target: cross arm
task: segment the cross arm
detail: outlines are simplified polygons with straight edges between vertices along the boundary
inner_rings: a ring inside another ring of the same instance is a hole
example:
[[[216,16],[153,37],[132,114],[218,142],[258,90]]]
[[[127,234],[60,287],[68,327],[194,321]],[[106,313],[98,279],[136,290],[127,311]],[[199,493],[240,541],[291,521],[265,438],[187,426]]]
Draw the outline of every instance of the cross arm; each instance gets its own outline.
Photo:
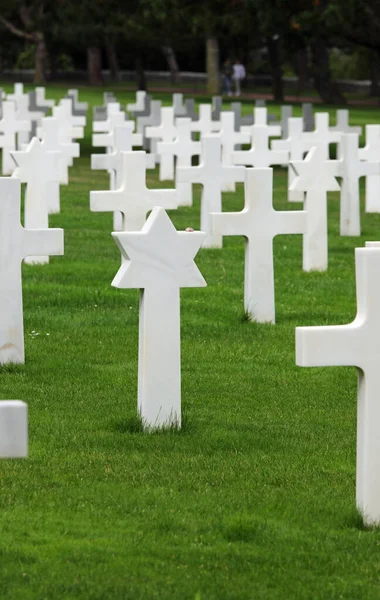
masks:
[[[250,150],[242,151],[234,151],[233,154],[233,160],[234,164],[246,165],[248,166],[253,164],[252,155],[253,157],[254,151],[252,148]]]
[[[204,167],[178,167],[176,172],[177,176],[177,183],[198,183],[202,184],[204,179]]]
[[[124,213],[125,207],[125,203],[124,198],[125,194],[125,190],[121,189],[121,190],[90,191],[90,210],[93,212],[98,212],[119,211]]]
[[[109,154],[97,154],[91,155],[91,169],[95,170],[110,169],[116,169],[116,156],[113,152]]]
[[[113,137],[111,133],[102,133],[100,134],[93,134],[92,139],[92,145],[95,147],[112,147],[113,145]]]
[[[248,216],[247,211],[243,210],[244,211],[233,213],[229,212],[221,213],[211,213],[209,214],[212,235],[233,236],[242,236],[246,235],[246,224]]]
[[[157,206],[167,209],[175,209],[178,207],[178,203],[179,199],[177,190],[174,189],[170,190],[164,189],[166,190],[155,189],[157,190],[147,190],[146,192],[148,201],[152,209]]]
[[[276,213],[275,226],[275,235],[288,234],[303,234],[307,233],[307,211],[273,211]]]
[[[336,326],[304,327],[296,327],[296,364],[299,366],[313,366],[317,367],[326,366],[355,366],[359,367],[360,356],[360,349],[358,349],[358,339],[360,324],[354,322],[348,325]]]
[[[28,256],[51,255],[64,255],[64,231],[61,229],[48,229],[32,230],[24,229],[23,248],[23,254],[24,258]]]

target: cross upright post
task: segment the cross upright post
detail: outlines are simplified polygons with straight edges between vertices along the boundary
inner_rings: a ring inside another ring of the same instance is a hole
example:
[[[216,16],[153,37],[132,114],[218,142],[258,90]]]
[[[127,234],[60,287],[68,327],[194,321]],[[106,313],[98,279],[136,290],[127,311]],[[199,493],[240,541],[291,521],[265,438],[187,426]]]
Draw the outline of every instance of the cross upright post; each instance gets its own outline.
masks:
[[[211,233],[210,213],[222,211],[222,190],[225,184],[230,181],[243,182],[245,178],[245,167],[229,166],[222,165],[221,152],[221,141],[217,135],[211,135],[202,137],[201,144],[201,161],[199,166],[181,167],[177,169],[178,182],[183,183],[200,183],[203,187],[201,199],[201,230],[207,233],[203,243],[203,247],[212,248],[222,248],[222,239],[221,235]]]
[[[380,163],[380,125],[365,125],[366,144],[363,148],[359,148],[359,152],[358,152],[360,160],[371,162],[376,162]],[[366,175],[365,202],[365,211],[369,213],[380,213],[380,175],[374,174]]]
[[[202,287],[207,285],[193,260],[205,235],[201,232],[177,232],[163,209],[156,206],[140,232],[114,233],[113,236],[123,256],[122,266],[111,284],[118,288],[140,288],[139,343],[138,392],[138,409],[144,425],[148,429],[172,426],[181,426],[181,382],[180,349],[180,287]]]
[[[355,366],[358,371],[357,451],[356,470],[356,504],[363,517],[365,525],[380,525],[380,438],[379,434],[380,408],[378,393],[380,382],[380,354],[379,350],[380,322],[379,304],[380,300],[380,249],[375,246],[355,249],[356,274],[357,315],[354,321],[347,325],[311,327],[296,327],[296,364],[302,367],[313,366],[317,367],[330,366]]]
[[[340,211],[340,234],[343,236],[360,236],[361,232],[360,219],[360,196],[359,181],[360,177],[370,175],[380,175],[380,163],[374,162],[360,161],[359,156],[359,135],[354,133],[342,134],[342,140],[341,144],[342,152],[340,162],[339,176],[342,177]]]
[[[275,323],[275,302],[273,252],[273,238],[280,234],[305,234],[307,229],[307,216],[305,211],[276,211],[273,207],[273,170],[269,168],[246,169],[245,190],[245,207],[240,213],[222,213],[210,215],[211,223],[211,228],[214,234],[230,236],[244,236],[246,244],[245,259],[244,306],[251,320],[263,323]]]
[[[178,206],[192,206],[192,184],[188,182],[182,182],[178,181],[178,167],[191,167],[191,161],[193,156],[199,156],[201,153],[201,142],[192,140],[191,125],[191,118],[181,118],[176,120],[176,125],[177,137],[171,142],[158,142],[157,149],[161,158],[167,154],[172,157],[176,157],[175,187],[178,193]]]
[[[327,270],[328,262],[328,234],[327,211],[327,191],[338,191],[340,187],[336,179],[339,171],[339,161],[325,160],[323,148],[315,146],[310,150],[305,160],[294,161],[290,163],[296,175],[291,185],[291,190],[299,191],[306,194],[304,207],[306,211],[307,226],[303,241],[303,269],[307,271],[316,270],[323,271]]]
[[[0,459],[26,458],[28,454],[28,408],[26,403],[19,400],[0,400]]]
[[[63,255],[63,231],[59,229],[33,229],[23,228],[20,222],[21,198],[21,187],[20,180],[13,178],[0,178],[0,276],[2,292],[0,298],[0,364],[24,363],[25,359],[24,348],[21,267],[22,260],[28,257],[37,256],[41,254],[56,255]]]
[[[133,152],[122,152],[122,179],[120,187],[116,190],[106,191],[96,191],[90,192],[90,202],[91,210],[95,212],[112,211],[120,211],[123,215],[123,231],[140,231],[146,220],[146,214],[156,206],[160,206],[169,209],[175,209],[178,205],[178,195],[176,189],[157,189],[151,190],[146,187],[146,155],[144,151],[137,151]]]

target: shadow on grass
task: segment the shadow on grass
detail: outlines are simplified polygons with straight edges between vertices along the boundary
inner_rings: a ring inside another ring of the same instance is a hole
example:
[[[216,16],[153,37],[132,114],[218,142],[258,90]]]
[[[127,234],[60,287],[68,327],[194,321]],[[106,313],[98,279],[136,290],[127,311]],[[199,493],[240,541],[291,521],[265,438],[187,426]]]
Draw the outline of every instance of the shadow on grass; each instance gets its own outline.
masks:
[[[365,525],[364,520],[362,513],[358,509],[354,509],[350,514],[345,517],[342,523],[342,529],[352,529],[360,531],[373,532],[380,532],[380,523],[373,525]]]
[[[16,363],[10,363],[6,364],[0,364],[0,375],[1,373],[14,374],[24,374],[25,370],[25,366],[24,364]]]
[[[177,423],[173,423],[168,426],[160,427],[145,427],[143,420],[139,415],[134,415],[121,420],[113,420],[111,423],[111,429],[115,432],[123,434],[140,435],[144,434],[155,435],[184,435],[195,432],[195,423],[186,412],[182,412],[181,426],[179,427]]]

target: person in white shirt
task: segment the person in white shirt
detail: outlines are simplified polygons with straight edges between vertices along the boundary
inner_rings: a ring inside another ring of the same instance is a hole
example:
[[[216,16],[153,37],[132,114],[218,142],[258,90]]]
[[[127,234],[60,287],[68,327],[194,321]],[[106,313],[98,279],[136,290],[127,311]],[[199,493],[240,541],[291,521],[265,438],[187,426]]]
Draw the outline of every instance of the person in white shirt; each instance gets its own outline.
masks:
[[[241,92],[241,82],[246,76],[246,71],[244,65],[237,59],[234,64],[233,67],[233,77],[235,85],[235,94],[236,96],[240,96]]]

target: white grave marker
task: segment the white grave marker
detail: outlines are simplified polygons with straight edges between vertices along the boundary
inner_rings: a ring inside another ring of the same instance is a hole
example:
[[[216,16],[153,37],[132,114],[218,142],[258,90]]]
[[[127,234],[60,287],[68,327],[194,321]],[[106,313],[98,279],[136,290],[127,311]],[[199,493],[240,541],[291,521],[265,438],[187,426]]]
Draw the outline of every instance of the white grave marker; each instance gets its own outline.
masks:
[[[288,131],[288,135],[286,139],[277,140],[273,140],[271,144],[272,150],[279,151],[289,151],[289,161],[302,161],[305,152],[308,148],[310,144],[305,144],[305,134],[303,130],[303,122],[302,118],[289,118],[287,126]],[[288,174],[288,200],[296,202],[304,202],[304,192],[302,191],[295,190],[291,186],[296,173],[289,163]]]
[[[173,107],[163,107],[161,110],[161,121],[159,126],[150,126],[145,129],[145,137],[149,139],[156,139],[157,142],[156,147],[159,155],[158,146],[158,139],[165,143],[173,142],[176,137],[177,130],[174,121],[174,111]],[[160,157],[160,161],[159,180],[174,180],[174,158],[169,154],[165,154]]]
[[[212,121],[212,108],[210,104],[200,104],[199,107],[199,117],[197,121],[192,121],[191,126],[191,130],[194,132],[200,133],[201,136],[207,135],[213,132],[216,132],[220,130],[220,121]]]
[[[14,151],[11,154],[17,166],[15,174],[26,185],[24,215],[25,228],[29,229],[48,229],[49,199],[49,184],[52,182],[58,183],[60,179],[60,152],[55,152],[47,151],[38,138],[33,138],[25,151]],[[32,264],[43,264],[49,262],[49,255],[44,256],[35,256],[26,258],[25,262]]]
[[[0,400],[0,459],[21,458],[26,458],[28,454],[28,411],[27,404],[19,400]]]
[[[280,234],[304,234],[307,230],[307,216],[305,211],[276,211],[273,207],[273,170],[269,168],[246,169],[245,192],[245,206],[242,212],[234,213],[210,214],[212,230],[216,235],[244,236],[246,240],[244,293],[244,307],[252,320],[263,323],[270,322],[275,323],[275,303],[274,280],[273,251],[273,238]]]
[[[119,211],[124,215],[123,226],[123,231],[140,231],[144,225],[147,213],[156,206],[171,209],[178,208],[178,195],[175,189],[157,189],[151,190],[146,187],[146,155],[144,151],[122,152],[122,179],[120,187],[116,190],[108,191],[96,191],[90,192],[90,201],[91,211],[97,212],[110,211]]]
[[[245,171],[244,167],[226,166],[222,164],[221,153],[221,142],[218,136],[214,135],[202,137],[201,144],[201,161],[199,166],[182,167],[178,167],[177,172],[177,180],[181,183],[198,183],[202,184],[203,188],[201,200],[201,230],[206,232],[206,236],[203,243],[203,247],[216,248],[222,248],[222,236],[219,234],[212,234],[211,230],[210,213],[222,211],[222,190],[226,183],[231,182],[243,182],[245,178]]]
[[[294,161],[290,164],[296,174],[290,189],[306,193],[304,207],[306,211],[307,225],[306,231],[303,237],[303,269],[307,271],[316,270],[323,271],[327,269],[328,263],[328,234],[327,211],[327,191],[338,191],[340,187],[336,179],[339,171],[339,161],[326,160],[324,150],[320,147],[313,147],[309,152],[305,160]]]
[[[272,165],[282,165],[288,163],[288,152],[283,150],[277,150],[269,149],[269,127],[266,125],[256,125],[256,124],[249,127],[252,138],[252,144],[249,150],[234,151],[233,156],[234,164],[241,164],[253,167],[268,167]]]
[[[226,166],[233,166],[234,162],[233,159],[235,148],[241,144],[249,144],[251,140],[250,134],[248,133],[239,132],[235,131],[235,115],[232,111],[228,112],[226,111],[221,113],[220,120],[221,118],[221,129],[218,135],[220,137],[222,145],[222,163]],[[235,182],[229,182],[224,185],[223,191],[235,191],[236,187]]]
[[[380,175],[380,163],[374,162],[360,161],[359,156],[359,138],[358,134],[342,134],[341,147],[341,154],[339,176],[342,177],[340,211],[340,234],[343,236],[360,236],[361,231],[360,220],[360,199],[359,180],[361,176],[376,175]]]
[[[380,437],[379,433],[380,413],[379,393],[380,379],[380,348],[379,344],[380,328],[380,313],[379,309],[380,297],[380,248],[369,247],[355,249],[357,298],[357,315],[354,321],[347,325],[311,327],[296,327],[296,362],[298,366],[355,366],[358,371],[358,396],[356,502],[359,510],[362,514],[366,525],[378,525],[380,521]]]
[[[359,148],[358,154],[360,159],[361,160],[380,163],[380,125],[366,125],[365,129],[366,135],[366,144],[363,148]],[[366,176],[366,190],[365,211],[371,213],[380,213],[380,175],[373,174]]]
[[[17,119],[16,112],[16,108],[14,103],[9,101],[4,101],[2,107],[2,117],[0,121],[0,146],[3,150],[2,155],[2,175],[11,175],[13,172],[15,167],[14,162],[10,156],[10,152],[16,150],[16,134],[22,131],[30,131],[30,123],[27,121],[21,121]]]
[[[172,157],[176,156],[176,179],[175,186],[178,192],[179,206],[192,206],[192,184],[187,182],[183,183],[178,181],[178,167],[191,167],[191,160],[193,156],[199,156],[201,153],[201,142],[192,140],[191,127],[191,118],[181,118],[176,120],[176,125],[177,135],[174,141],[170,142],[159,142],[157,145],[157,150],[161,157],[168,155]]]
[[[49,214],[60,213],[60,193],[59,184],[69,184],[68,164],[73,157],[79,156],[79,144],[75,143],[64,143],[60,141],[59,126],[59,121],[54,117],[45,117],[37,131],[37,135],[40,137],[43,148],[47,151],[59,152],[59,161],[60,177],[59,181],[52,181],[47,184],[48,189],[49,209]]]
[[[25,229],[20,225],[21,191],[20,180],[13,178],[0,178],[0,279],[1,283],[0,306],[0,363],[24,363],[24,341],[22,295],[21,262],[26,257],[38,256],[42,254],[55,255],[63,255],[63,231],[59,229],[39,229],[35,230]]]
[[[201,232],[177,232],[164,210],[156,206],[150,215],[141,232],[114,233],[113,237],[123,255],[123,263],[111,285],[120,288],[140,288],[139,346],[138,409],[144,425],[148,428],[175,426],[181,427],[181,381],[180,346],[180,287],[202,287],[207,285],[193,260],[205,235]]]

